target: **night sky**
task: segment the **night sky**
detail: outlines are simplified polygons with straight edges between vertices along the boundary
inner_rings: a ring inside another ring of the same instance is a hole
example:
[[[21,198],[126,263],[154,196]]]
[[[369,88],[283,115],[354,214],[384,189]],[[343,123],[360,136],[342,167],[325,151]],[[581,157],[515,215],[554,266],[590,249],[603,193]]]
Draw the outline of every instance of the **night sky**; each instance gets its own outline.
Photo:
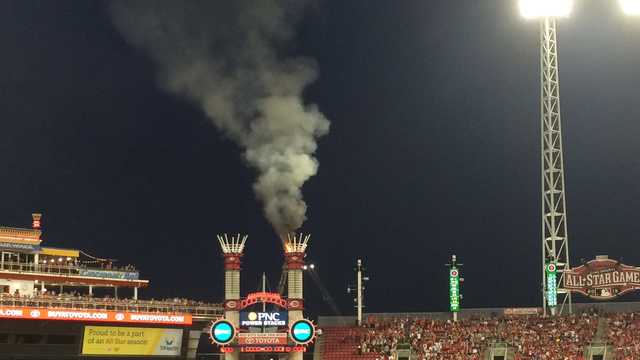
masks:
[[[324,0],[311,7],[297,27],[297,35],[289,51],[316,59],[321,76],[305,92],[305,101],[314,102],[331,122],[331,132],[318,141],[319,173],[302,187],[309,206],[303,230],[313,235],[307,256],[344,314],[354,311],[346,286],[353,281],[355,260],[361,256],[371,279],[366,290],[367,311],[442,311],[448,308],[446,263],[453,252],[464,264],[463,307],[540,306],[540,150],[538,25],[520,18],[515,0],[450,1]],[[141,297],[186,297],[215,302],[222,300],[222,260],[215,235],[224,232],[249,233],[242,277],[243,292],[256,290],[262,270],[266,272],[272,288],[277,286],[282,260],[280,243],[250,188],[256,174],[243,163],[239,147],[217,130],[196,105],[159,89],[155,64],[144,52],[129,45],[112,24],[107,3],[98,1],[5,1],[0,2],[0,135],[1,190],[0,224],[28,227],[32,211],[43,211],[44,245],[84,249],[87,253],[136,264],[152,287],[141,292]],[[625,18],[614,1],[584,0],[559,27],[560,69],[570,250],[573,263],[602,254],[639,266],[640,198],[640,18]],[[308,310],[312,314],[332,314],[310,277],[305,278]]]

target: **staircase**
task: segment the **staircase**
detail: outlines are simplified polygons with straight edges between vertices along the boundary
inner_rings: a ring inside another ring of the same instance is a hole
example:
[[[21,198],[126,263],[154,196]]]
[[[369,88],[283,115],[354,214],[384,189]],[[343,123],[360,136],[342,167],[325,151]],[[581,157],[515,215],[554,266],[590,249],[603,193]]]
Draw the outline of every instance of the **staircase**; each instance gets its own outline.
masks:
[[[506,343],[502,342],[495,342],[497,343],[490,344],[487,348],[484,353],[484,360],[493,360],[497,358],[507,360],[515,360],[515,350]]]
[[[608,343],[607,333],[608,335],[608,322],[605,317],[601,317],[598,321],[597,329],[591,344],[585,349],[585,359],[589,360],[593,359],[614,360],[614,354],[613,347]]]

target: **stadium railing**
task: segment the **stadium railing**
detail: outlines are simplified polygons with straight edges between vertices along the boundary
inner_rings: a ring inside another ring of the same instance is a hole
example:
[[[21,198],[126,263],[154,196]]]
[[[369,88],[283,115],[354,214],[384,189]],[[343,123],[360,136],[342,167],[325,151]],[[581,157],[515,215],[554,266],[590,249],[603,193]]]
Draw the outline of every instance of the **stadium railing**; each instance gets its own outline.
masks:
[[[83,276],[81,272],[89,272],[95,274],[86,276],[89,277],[106,278],[127,279],[136,279],[140,276],[138,270],[129,270],[114,268],[109,269],[97,267],[89,267],[83,264],[73,265],[49,263],[45,264],[41,263],[4,262],[0,262],[0,270],[18,272],[27,272],[66,275]]]
[[[193,304],[170,301],[156,300],[144,300],[84,297],[70,296],[19,296],[7,294],[0,294],[0,305],[4,306],[19,307],[54,308],[93,310],[122,311],[131,312],[174,313],[188,313],[196,317],[214,318],[223,315],[223,306],[219,304]]]

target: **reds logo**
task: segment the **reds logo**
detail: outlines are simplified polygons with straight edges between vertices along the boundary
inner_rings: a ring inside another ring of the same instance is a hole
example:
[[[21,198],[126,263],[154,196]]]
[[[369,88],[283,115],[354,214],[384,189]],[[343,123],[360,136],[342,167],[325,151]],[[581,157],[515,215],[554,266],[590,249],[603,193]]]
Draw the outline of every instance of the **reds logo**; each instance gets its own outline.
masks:
[[[230,300],[225,303],[225,307],[228,309],[236,309],[238,306],[238,302],[235,300]]]

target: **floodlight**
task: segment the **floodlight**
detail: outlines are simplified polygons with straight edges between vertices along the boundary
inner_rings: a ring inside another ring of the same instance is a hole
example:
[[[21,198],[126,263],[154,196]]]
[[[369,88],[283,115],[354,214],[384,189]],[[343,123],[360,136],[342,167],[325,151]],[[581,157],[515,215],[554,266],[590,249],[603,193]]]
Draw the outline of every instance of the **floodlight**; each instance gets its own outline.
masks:
[[[619,0],[619,2],[624,12],[628,15],[640,15],[640,0]]]
[[[547,17],[568,17],[573,7],[573,0],[519,0],[519,6],[522,16],[528,19]]]

